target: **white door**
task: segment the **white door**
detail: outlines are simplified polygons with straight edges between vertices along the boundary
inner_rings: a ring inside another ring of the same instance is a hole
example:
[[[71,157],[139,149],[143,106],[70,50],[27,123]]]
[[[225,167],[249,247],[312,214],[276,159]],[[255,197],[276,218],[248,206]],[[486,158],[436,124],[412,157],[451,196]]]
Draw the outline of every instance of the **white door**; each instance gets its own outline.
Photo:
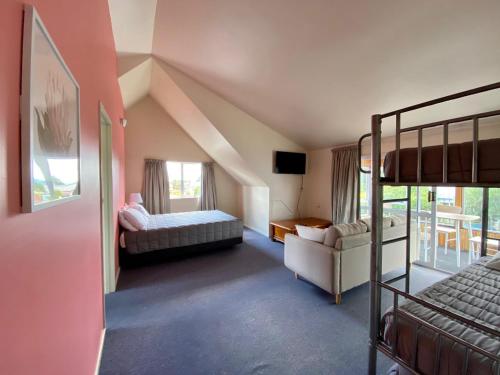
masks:
[[[101,212],[102,234],[102,253],[103,273],[104,293],[114,292],[116,288],[115,271],[115,251],[113,223],[113,200],[112,177],[112,123],[101,102],[100,105],[100,170],[101,192]]]

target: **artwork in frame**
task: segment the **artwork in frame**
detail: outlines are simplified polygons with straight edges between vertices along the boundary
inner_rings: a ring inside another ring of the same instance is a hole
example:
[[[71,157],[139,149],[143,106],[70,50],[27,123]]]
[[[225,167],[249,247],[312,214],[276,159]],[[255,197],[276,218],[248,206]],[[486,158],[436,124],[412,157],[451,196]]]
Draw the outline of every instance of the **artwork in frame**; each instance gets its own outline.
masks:
[[[33,6],[25,5],[24,22],[21,111],[22,173],[22,204],[24,212],[31,212],[79,198],[80,194],[80,88],[51,38],[40,17]]]

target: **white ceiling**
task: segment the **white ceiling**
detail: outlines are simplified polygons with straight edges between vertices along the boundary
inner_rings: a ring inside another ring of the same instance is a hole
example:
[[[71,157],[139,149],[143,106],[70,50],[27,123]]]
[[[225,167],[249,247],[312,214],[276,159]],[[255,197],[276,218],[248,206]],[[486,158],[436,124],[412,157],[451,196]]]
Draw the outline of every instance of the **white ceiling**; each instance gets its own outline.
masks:
[[[363,133],[369,131],[370,114],[384,112],[447,94],[500,80],[500,0],[439,0],[433,1],[367,0],[352,1],[334,0],[269,0],[265,1],[203,0],[130,0],[109,0],[113,7],[135,1],[136,12],[128,5],[125,13],[133,15],[122,35],[133,34],[135,26],[144,37],[150,29],[152,3],[156,12],[152,37],[152,53],[195,79],[237,106],[299,144],[312,149],[353,142]],[[146,38],[138,45],[135,36],[129,46],[124,35],[117,38],[115,25],[118,21],[112,21],[116,39],[125,41],[117,43],[118,52],[147,53],[150,41]],[[500,99],[475,100],[476,110],[500,109]],[[476,111],[470,104],[461,104],[434,115],[439,117],[449,113]],[[146,17],[137,17],[143,7],[149,9]],[[418,115],[413,121],[427,120],[428,116]]]

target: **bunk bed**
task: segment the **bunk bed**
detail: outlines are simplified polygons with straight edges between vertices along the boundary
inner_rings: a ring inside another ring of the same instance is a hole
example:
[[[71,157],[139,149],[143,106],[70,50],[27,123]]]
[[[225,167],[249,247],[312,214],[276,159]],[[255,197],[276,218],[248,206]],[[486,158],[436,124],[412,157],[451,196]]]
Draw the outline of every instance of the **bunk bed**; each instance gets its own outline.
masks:
[[[358,143],[360,159],[362,141],[371,136],[371,173],[360,168],[361,172],[372,174],[371,197],[372,237],[370,275],[370,326],[369,375],[376,374],[378,350],[398,364],[401,373],[422,374],[487,374],[500,375],[500,271],[489,268],[486,253],[488,230],[489,188],[500,188],[500,139],[479,140],[479,120],[500,115],[500,110],[479,113],[411,127],[402,127],[401,114],[500,88],[499,82],[462,92],[383,114],[373,115],[371,132],[362,136]],[[456,274],[414,295],[410,294],[410,268],[411,186],[454,186],[483,188],[482,224],[481,229],[480,259]],[[406,236],[385,241],[382,237],[383,207],[385,203],[406,202]],[[381,267],[383,246],[398,241],[406,241],[406,269],[402,275],[383,281]],[[395,117],[395,149],[385,155],[383,176],[381,169],[381,146],[382,120]],[[459,144],[449,144],[449,133],[455,123],[472,122],[472,141]],[[423,131],[430,128],[441,128],[443,133],[442,145],[423,148]],[[406,196],[398,199],[383,199],[384,186],[406,186]],[[417,132],[418,144],[416,148],[401,148],[401,135],[408,131]],[[382,291],[392,294],[392,307],[383,314],[382,310]],[[393,283],[404,279],[404,290],[396,288]]]

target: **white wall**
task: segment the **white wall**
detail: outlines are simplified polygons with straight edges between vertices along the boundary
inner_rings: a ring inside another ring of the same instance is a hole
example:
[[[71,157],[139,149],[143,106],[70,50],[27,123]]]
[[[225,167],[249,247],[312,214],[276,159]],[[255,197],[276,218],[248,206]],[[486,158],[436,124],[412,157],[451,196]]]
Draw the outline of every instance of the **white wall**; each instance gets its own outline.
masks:
[[[307,152],[308,160],[308,172],[305,177],[304,181],[303,204],[304,216],[322,218],[328,220],[332,220],[331,199],[331,150],[331,148],[311,151]]]
[[[128,124],[125,130],[126,194],[141,191],[143,178],[144,158],[154,158],[174,161],[197,162],[203,162],[212,160],[208,154],[202,150],[152,98],[147,96],[125,112]],[[219,166],[215,165],[215,176],[219,209],[241,218],[241,211],[239,198],[241,186]],[[171,199],[172,212],[179,212],[195,210],[199,209],[199,199]]]
[[[243,186],[242,191],[242,196],[243,218],[245,226],[267,236],[269,230],[269,195],[270,191],[269,187],[263,187]]]

